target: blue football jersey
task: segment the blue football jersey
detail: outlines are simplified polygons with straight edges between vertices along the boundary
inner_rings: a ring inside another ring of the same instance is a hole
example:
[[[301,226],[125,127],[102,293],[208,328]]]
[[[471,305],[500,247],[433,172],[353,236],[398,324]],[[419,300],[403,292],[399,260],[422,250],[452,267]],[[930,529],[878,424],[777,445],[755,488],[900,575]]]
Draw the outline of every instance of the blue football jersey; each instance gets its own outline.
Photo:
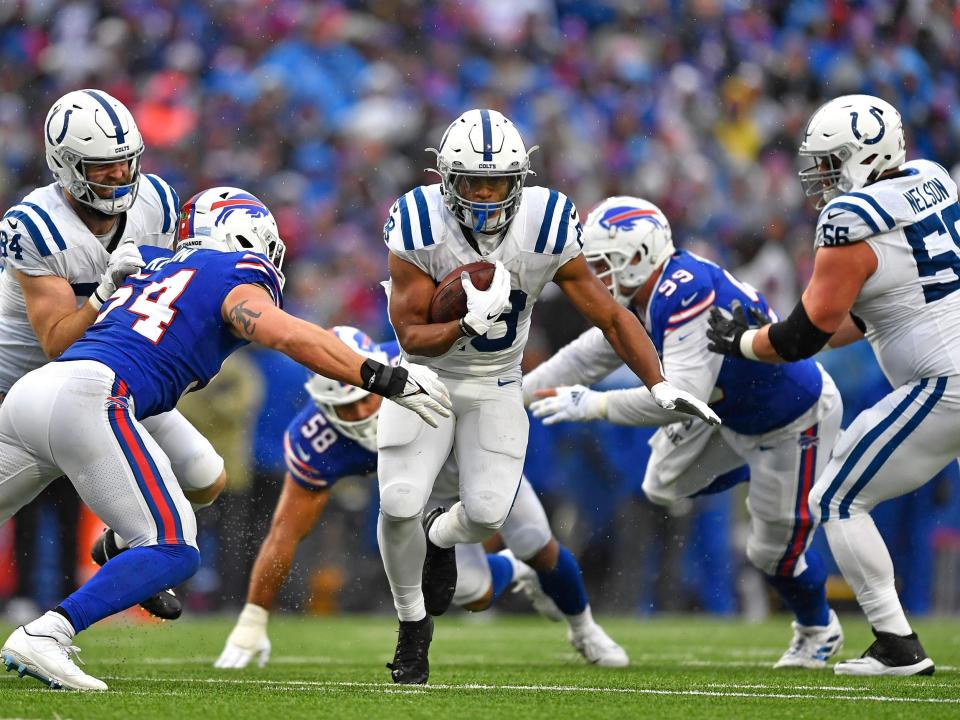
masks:
[[[316,404],[310,399],[291,421],[284,434],[283,440],[285,464],[294,482],[307,489],[316,490],[328,488],[344,477],[376,473],[378,455],[352,439],[340,433]],[[399,359],[400,349],[396,341],[379,344],[379,349],[385,352],[393,364]]]
[[[815,361],[809,359],[797,362],[774,365],[725,356],[715,387],[721,397],[710,405],[728,428],[736,432],[749,435],[759,435],[787,425],[817,403],[822,387],[822,377]],[[754,289],[738,281],[732,274],[713,263],[681,249],[671,257],[663,271],[660,283],[650,299],[648,332],[658,352],[662,355],[666,333],[682,332],[685,325],[714,305],[730,310],[733,300],[738,300],[747,308],[754,307],[770,315],[766,300]]]
[[[225,358],[248,342],[235,336],[221,314],[222,301],[235,286],[255,283],[266,288],[278,306],[283,307],[280,278],[272,264],[263,256],[247,252],[228,253],[211,250],[186,248],[173,253],[157,249],[141,249],[147,264],[141,272],[130,276],[103,306],[94,324],[58,360],[96,360],[108,366],[124,381],[134,401],[135,416],[140,419],[171,410],[184,393],[204,387],[219,370]]]

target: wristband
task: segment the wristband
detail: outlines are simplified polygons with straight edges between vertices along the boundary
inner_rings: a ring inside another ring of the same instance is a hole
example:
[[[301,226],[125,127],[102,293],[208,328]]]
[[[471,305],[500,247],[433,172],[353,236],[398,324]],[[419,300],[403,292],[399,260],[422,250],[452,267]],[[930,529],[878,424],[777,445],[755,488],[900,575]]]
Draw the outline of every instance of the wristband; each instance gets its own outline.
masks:
[[[406,386],[409,374],[406,368],[396,366],[386,365],[371,359],[366,359],[361,366],[360,371],[363,388],[369,392],[389,398],[402,394]]]
[[[465,317],[459,320],[459,328],[462,335],[468,337],[476,337],[480,334],[474,330],[466,321]]]
[[[754,360],[760,360],[753,350],[753,341],[759,330],[757,329],[751,329],[743,332],[740,338],[739,345],[740,352],[745,359]]]
[[[88,299],[89,304],[98,312],[106,301],[103,299],[101,299],[96,289],[95,289]]]

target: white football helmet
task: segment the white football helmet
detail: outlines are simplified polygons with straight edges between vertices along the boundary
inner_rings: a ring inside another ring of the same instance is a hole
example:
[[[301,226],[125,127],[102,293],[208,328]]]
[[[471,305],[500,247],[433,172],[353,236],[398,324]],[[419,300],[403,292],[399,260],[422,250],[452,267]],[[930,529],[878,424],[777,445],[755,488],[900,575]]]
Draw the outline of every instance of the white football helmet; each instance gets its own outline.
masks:
[[[608,287],[619,304],[627,306],[637,291],[656,269],[675,252],[669,222],[661,210],[654,204],[637,197],[620,196],[609,198],[600,203],[588,216],[583,231],[583,254],[601,280],[612,279]]]
[[[285,279],[281,270],[285,254],[285,246],[279,235],[277,224],[269,209],[254,195],[242,189],[230,187],[216,187],[198,193],[185,203],[181,211],[178,232],[178,247],[194,247],[229,252],[248,251],[264,255],[273,265],[279,274],[282,288]]]
[[[464,113],[449,126],[442,137],[439,148],[426,148],[437,155],[437,172],[441,178],[445,205],[462,225],[473,231],[488,234],[496,234],[507,226],[518,210],[526,177],[531,172],[529,156],[537,147],[532,147],[528,153],[516,126],[498,111],[486,109],[473,109]],[[505,198],[497,202],[476,202],[467,199],[462,193],[471,178],[485,178],[506,176],[509,180],[509,188]]]
[[[885,170],[896,168],[905,161],[905,142],[901,116],[894,107],[882,99],[867,95],[849,95],[839,97],[824,104],[813,114],[806,127],[804,139],[799,149],[799,156],[813,159],[813,165],[799,172],[801,183],[806,196],[821,196],[818,207],[822,206],[838,195],[863,187],[876,179]]]
[[[368,396],[369,392],[353,385],[343,383],[320,375],[314,374],[305,384],[305,388],[332,425],[343,435],[352,439],[371,452],[376,452],[377,426],[378,410],[364,419],[353,421],[344,420],[337,415],[336,407],[359,401]],[[371,338],[360,330],[350,326],[336,326],[331,330],[341,341],[356,353],[384,364],[390,364],[387,354],[376,345]]]
[[[106,214],[115,215],[129,210],[136,198],[140,177],[140,157],[144,148],[142,137],[131,114],[123,104],[105,92],[94,89],[84,89],[67,93],[54,104],[47,115],[44,127],[46,161],[57,182],[78,201]],[[91,182],[87,177],[87,170],[90,166],[112,164],[121,161],[129,161],[129,182],[117,186]],[[97,194],[96,189],[106,192],[107,197]]]

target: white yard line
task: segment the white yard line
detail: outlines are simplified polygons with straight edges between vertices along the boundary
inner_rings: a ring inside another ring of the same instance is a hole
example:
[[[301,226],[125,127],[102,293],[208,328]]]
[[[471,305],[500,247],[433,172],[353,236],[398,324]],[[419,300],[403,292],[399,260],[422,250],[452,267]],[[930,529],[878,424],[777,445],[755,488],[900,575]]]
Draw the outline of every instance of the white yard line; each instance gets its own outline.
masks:
[[[138,677],[104,677],[103,680],[123,680],[147,682],[255,685],[297,688],[349,688],[366,689],[393,694],[407,692],[418,694],[431,691],[498,690],[533,692],[620,694],[668,696],[729,697],[739,698],[868,701],[882,703],[960,704],[960,698],[919,698],[856,694],[852,695],[839,694],[767,692],[761,693],[740,692],[733,690],[719,690],[724,687],[735,688],[744,686],[712,684],[716,690],[676,690],[653,688],[616,688],[543,685],[440,684],[404,687],[391,684],[337,681],[314,681],[214,678],[160,678]],[[821,690],[815,686],[799,686],[795,689]],[[858,692],[858,688],[845,688],[837,688],[849,692]]]

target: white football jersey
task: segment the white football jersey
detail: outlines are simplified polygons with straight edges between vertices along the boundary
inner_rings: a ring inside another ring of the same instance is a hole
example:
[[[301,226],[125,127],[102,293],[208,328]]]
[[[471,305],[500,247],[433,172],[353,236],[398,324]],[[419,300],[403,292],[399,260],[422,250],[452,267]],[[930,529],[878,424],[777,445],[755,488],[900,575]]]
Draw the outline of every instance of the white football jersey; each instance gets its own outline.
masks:
[[[853,313],[867,324],[866,336],[893,387],[923,378],[960,375],[960,207],[955,183],[943,167],[926,159],[904,163],[897,175],[835,198],[822,209],[817,226],[817,246],[836,246],[865,240],[879,259],[876,272],[867,279],[853,306]]]
[[[440,184],[416,188],[402,196],[393,206],[384,229],[385,240],[391,252],[416,266],[438,282],[458,266],[482,260],[502,262],[511,276],[511,306],[482,337],[459,339],[445,355],[429,358],[403,354],[411,361],[459,375],[490,376],[517,373],[528,335],[532,308],[541,291],[562,265],[581,254],[581,228],[576,209],[572,201],[558,191],[540,187],[524,188],[519,208],[499,245],[487,254],[481,256],[468,242],[460,225],[444,205]]]
[[[47,361],[27,316],[23,292],[14,270],[30,276],[58,276],[67,280],[74,292],[78,309],[93,294],[106,267],[110,252],[120,241],[132,239],[139,245],[172,247],[178,223],[179,199],[173,188],[156,175],[142,175],[135,203],[117,222],[123,224],[119,239],[112,233],[102,242],[87,227],[68,203],[60,186],[55,183],[36,189],[7,211],[0,222],[0,253],[5,263],[5,270],[0,276],[0,392],[6,392],[19,378]],[[110,242],[109,251],[103,243]]]

